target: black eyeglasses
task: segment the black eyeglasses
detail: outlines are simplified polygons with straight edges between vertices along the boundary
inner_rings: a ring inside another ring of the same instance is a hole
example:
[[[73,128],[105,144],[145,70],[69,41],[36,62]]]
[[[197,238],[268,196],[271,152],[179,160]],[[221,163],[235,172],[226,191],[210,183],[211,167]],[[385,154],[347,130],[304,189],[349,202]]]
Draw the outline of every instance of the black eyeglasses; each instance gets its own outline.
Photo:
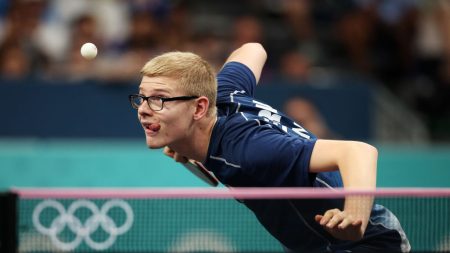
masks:
[[[145,96],[138,94],[132,94],[134,95],[129,95],[129,100],[133,108],[138,109],[140,105],[141,106],[144,101],[147,101],[148,106],[154,111],[159,111],[163,109],[164,103],[165,102],[169,101],[184,100],[190,100],[198,98],[198,96],[182,96],[166,98],[162,97],[154,96]]]

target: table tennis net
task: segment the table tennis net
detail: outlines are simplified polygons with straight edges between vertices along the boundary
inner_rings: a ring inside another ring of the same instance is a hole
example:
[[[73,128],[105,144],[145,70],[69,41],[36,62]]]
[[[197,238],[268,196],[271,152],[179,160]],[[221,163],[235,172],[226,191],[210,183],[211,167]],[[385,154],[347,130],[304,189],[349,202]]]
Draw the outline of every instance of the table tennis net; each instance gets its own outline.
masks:
[[[306,209],[309,201],[332,200],[341,201],[345,196],[355,198],[371,196],[375,197],[374,203],[385,206],[397,216],[409,240],[412,252],[450,252],[450,189],[380,189],[376,191],[353,191],[301,188],[238,188],[230,190],[225,188],[179,188],[173,189],[161,188],[159,189],[17,189],[13,191],[17,194],[17,252],[183,252],[283,252],[283,248],[277,240],[263,228],[253,214],[243,203],[247,201],[282,201],[304,201]]]

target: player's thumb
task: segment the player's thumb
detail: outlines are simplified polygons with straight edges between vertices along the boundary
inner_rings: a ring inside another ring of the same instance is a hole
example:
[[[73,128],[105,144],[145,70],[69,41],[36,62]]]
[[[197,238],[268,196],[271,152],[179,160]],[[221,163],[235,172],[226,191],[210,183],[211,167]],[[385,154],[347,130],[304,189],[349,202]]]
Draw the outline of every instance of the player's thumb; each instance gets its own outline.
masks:
[[[168,156],[172,158],[174,158],[175,152],[173,150],[166,146],[167,147],[164,147],[163,153]]]

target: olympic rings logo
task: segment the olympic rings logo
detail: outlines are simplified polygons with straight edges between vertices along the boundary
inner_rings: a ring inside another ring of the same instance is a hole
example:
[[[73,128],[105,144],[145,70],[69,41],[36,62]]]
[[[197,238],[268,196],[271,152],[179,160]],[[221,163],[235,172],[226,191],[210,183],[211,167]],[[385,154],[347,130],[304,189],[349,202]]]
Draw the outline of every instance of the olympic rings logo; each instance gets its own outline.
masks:
[[[41,233],[50,237],[53,244],[58,248],[65,251],[69,251],[73,250],[81,244],[83,239],[88,246],[95,250],[103,250],[107,249],[113,245],[118,235],[126,233],[132,226],[134,217],[132,209],[126,201],[116,199],[107,201],[99,210],[96,204],[88,200],[77,200],[72,203],[66,211],[64,206],[56,200],[45,200],[36,205],[32,215],[32,220],[35,228]],[[108,215],[108,211],[115,207],[122,209],[126,216],[125,222],[119,228],[114,220]],[[58,212],[58,216],[54,218],[48,228],[41,223],[40,218],[45,209],[54,209]],[[91,235],[100,227],[109,235],[106,240],[99,242],[92,240]],[[90,217],[86,219],[84,223],[74,215],[77,210],[82,208],[86,208],[92,213]],[[66,227],[76,236],[73,240],[68,242],[60,240],[58,236]]]

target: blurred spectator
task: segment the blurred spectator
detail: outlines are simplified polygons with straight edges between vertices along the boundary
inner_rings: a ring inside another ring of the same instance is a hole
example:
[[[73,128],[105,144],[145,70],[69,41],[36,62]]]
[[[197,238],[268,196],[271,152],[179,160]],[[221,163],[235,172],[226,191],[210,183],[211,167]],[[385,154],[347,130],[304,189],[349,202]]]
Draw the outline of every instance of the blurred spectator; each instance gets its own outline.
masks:
[[[291,118],[296,122],[306,129],[310,131],[319,138],[326,139],[335,139],[337,138],[336,134],[331,131],[324,120],[322,116],[314,104],[310,101],[306,99],[299,97],[293,97],[286,101],[284,108],[284,113]]]
[[[231,32],[231,43],[230,48],[236,48],[246,43],[251,42],[258,42],[263,43],[264,31],[260,20],[254,16],[248,15],[237,17],[234,21]]]
[[[225,38],[228,44],[225,48],[225,52],[229,52],[237,48],[245,43],[252,42],[258,42],[267,45],[268,50],[274,52],[272,56],[268,58],[264,70],[263,78],[262,80],[270,78],[274,69],[274,65],[278,59],[277,51],[273,49],[267,41],[269,34],[267,34],[268,31],[266,25],[264,17],[260,17],[254,13],[248,13],[236,16],[232,21],[228,35],[228,39]],[[222,64],[223,63],[226,53],[225,53],[222,60]],[[250,6],[245,6],[248,8]]]
[[[46,75],[48,70],[48,57],[40,48],[36,39],[36,28],[39,26],[43,12],[46,6],[46,2],[42,1],[14,1],[9,4],[9,11],[5,18],[3,28],[4,28],[3,35],[0,46],[1,56],[0,60],[1,64],[1,73],[3,77],[18,79],[21,77],[27,78],[32,76],[39,77]]]
[[[398,0],[394,1],[384,0],[358,0],[361,15],[364,15],[370,19],[361,22],[370,31],[370,48],[366,49],[372,53],[369,56],[374,65],[374,76],[383,80],[394,92],[398,87],[398,82],[412,73],[414,64],[414,52],[413,43],[411,43],[414,39],[416,31],[418,1],[414,0]],[[358,39],[357,35],[348,34],[351,39]],[[362,38],[365,45],[368,38]]]
[[[103,46],[102,42],[98,35],[98,26],[95,18],[90,15],[86,14],[80,16],[73,20],[71,27],[70,41],[68,50],[62,62],[58,62],[54,69],[53,77],[58,78],[64,78],[65,80],[74,81],[97,78],[98,76],[98,72],[97,61],[89,61],[83,58],[80,53],[80,49],[83,44],[87,42],[90,42],[95,44],[99,50],[102,50]]]
[[[346,14],[342,16],[336,24],[336,38],[343,46],[348,56],[351,63],[351,67],[358,71],[367,74],[372,74],[374,68],[372,60],[370,56],[370,50],[371,42],[374,38],[374,32],[376,20],[376,16],[371,9],[366,9],[354,7],[349,10]]]
[[[304,84],[308,83],[310,78],[311,70],[311,62],[307,57],[296,50],[292,50],[285,53],[281,56],[280,63],[280,71],[281,79],[287,83]]]
[[[107,55],[102,58],[104,59],[99,59],[99,67],[98,74],[100,78],[110,80],[132,80],[137,77],[136,73],[138,73],[140,69],[147,60],[161,52],[169,49],[164,47],[163,41],[164,39],[161,28],[161,24],[149,10],[136,10],[131,17],[128,37],[123,43],[121,52],[118,54]]]
[[[6,79],[20,79],[25,78],[30,76],[31,70],[31,62],[27,55],[21,48],[17,43],[4,43],[0,48],[0,77]]]
[[[46,10],[46,14],[38,30],[38,37],[40,45],[53,60],[60,61],[65,57],[71,45],[73,24],[82,17],[90,17],[95,23],[95,37],[103,43],[102,53],[108,53],[109,50],[115,50],[115,47],[125,39],[128,34],[129,18],[128,5],[128,1],[122,0],[97,0],[93,1],[89,0],[41,0],[49,3]]]
[[[334,86],[342,78],[339,73],[337,73],[328,67],[323,67],[315,65],[311,59],[300,51],[301,50],[293,49],[285,52],[281,55],[277,73],[271,76],[272,77],[267,80],[277,84],[281,83],[293,85],[305,85],[317,87],[323,87]]]
[[[39,0],[31,1],[19,0],[17,1],[10,1],[9,7],[5,22],[5,38],[13,39],[30,40],[34,40],[35,33],[36,29],[40,24],[43,13],[46,7],[46,1],[37,1]]]
[[[205,34],[199,34],[191,39],[185,43],[186,45],[185,49],[192,52],[196,53],[201,56],[210,63],[213,68],[217,71],[222,67],[224,60],[229,52],[228,49],[228,45],[225,40],[217,36],[212,34],[207,33]]]
[[[206,24],[199,25],[197,28],[188,26],[193,22],[186,22],[189,14],[183,11],[184,25],[184,32],[180,33],[183,35],[187,31],[191,31],[190,34],[186,35],[182,48],[183,50],[192,51],[200,55],[210,62],[215,69],[219,70],[230,51],[236,48],[237,46],[247,42],[263,42],[264,33],[262,25],[259,19],[252,15],[247,15],[232,17],[224,23],[222,29],[217,29],[211,28],[217,24],[206,25]],[[208,16],[206,15],[199,20],[205,19]],[[228,21],[230,21],[230,25],[228,25]]]
[[[160,26],[157,21],[150,12],[144,11],[140,11],[133,13],[130,25],[130,34],[127,43],[127,49],[141,53],[149,53],[155,49],[159,47],[162,33],[159,29]]]
[[[284,16],[285,22],[289,25],[298,41],[302,42],[309,40],[315,36],[315,30],[313,22],[311,18],[311,2],[307,0],[301,0],[295,1],[285,0],[281,1],[281,5]]]
[[[446,1],[439,0],[435,1],[421,2],[417,30],[417,34],[415,42],[415,49],[419,61],[418,70],[420,74],[424,74],[434,81],[441,83],[445,80],[449,72],[445,71],[444,67],[450,59],[450,2]]]
[[[402,101],[421,114],[433,129],[445,129],[450,126],[450,69],[450,0],[341,0],[337,1],[321,0],[247,0],[238,2],[223,0],[207,1],[167,0],[6,0],[0,2],[0,75],[7,78],[62,78],[71,80],[94,79],[106,79],[108,84],[115,80],[123,81],[136,80],[140,68],[148,59],[161,52],[171,50],[194,51],[215,65],[216,69],[220,68],[227,53],[238,45],[251,41],[262,42],[271,54],[264,70],[264,81],[271,79],[276,82],[316,85],[332,85],[342,72],[353,76],[361,74],[368,75],[387,87]],[[97,45],[99,54],[95,60],[87,61],[81,57],[79,51],[82,44],[90,41]]]
[[[290,47],[296,47],[298,51],[311,61],[316,63],[322,61],[323,54],[320,42],[317,36],[317,29],[312,16],[312,2],[308,0],[300,0],[296,1],[284,0],[285,1],[280,1],[281,5],[284,24],[286,31],[295,41]]]
[[[165,46],[170,50],[185,50],[186,45],[190,39],[191,33],[189,26],[190,25],[189,20],[191,19],[190,12],[187,6],[186,2],[180,2],[175,4],[171,10],[169,15],[165,18],[164,27],[163,25],[164,36],[163,41]]]
[[[446,134],[450,128],[450,105],[448,101],[450,101],[450,6],[450,2],[443,0],[420,2],[419,9],[417,32],[415,43],[415,49],[417,60],[415,79],[403,85],[401,94],[405,101],[417,111],[421,113],[422,118],[425,119],[431,129],[435,139],[442,139]]]

